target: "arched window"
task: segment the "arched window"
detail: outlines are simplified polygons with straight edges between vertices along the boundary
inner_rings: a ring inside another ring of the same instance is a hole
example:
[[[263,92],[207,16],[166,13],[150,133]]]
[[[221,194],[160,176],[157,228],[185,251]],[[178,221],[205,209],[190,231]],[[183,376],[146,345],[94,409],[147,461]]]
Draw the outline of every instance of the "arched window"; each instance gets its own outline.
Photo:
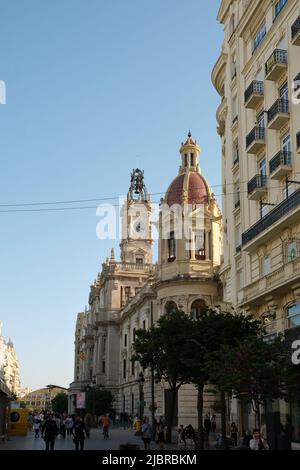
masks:
[[[173,301],[168,301],[165,305],[164,310],[166,315],[169,316],[178,309],[177,304]]]
[[[201,299],[198,299],[194,301],[191,306],[191,317],[195,319],[199,318],[200,317],[202,312],[206,309],[206,305],[205,301]]]

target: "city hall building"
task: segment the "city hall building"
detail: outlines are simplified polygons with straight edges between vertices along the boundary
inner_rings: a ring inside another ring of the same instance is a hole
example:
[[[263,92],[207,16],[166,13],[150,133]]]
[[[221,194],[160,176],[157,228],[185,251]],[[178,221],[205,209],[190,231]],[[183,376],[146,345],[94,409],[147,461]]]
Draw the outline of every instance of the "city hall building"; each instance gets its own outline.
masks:
[[[219,277],[222,243],[222,218],[216,199],[201,171],[199,163],[200,148],[189,132],[187,140],[180,147],[181,162],[178,175],[171,183],[161,203],[158,224],[158,261],[153,265],[152,204],[145,185],[143,171],[135,170],[131,176],[131,184],[122,212],[123,235],[120,245],[120,260],[116,259],[114,250],[103,265],[101,271],[90,289],[88,310],[78,314],[76,326],[74,380],[69,389],[69,412],[76,412],[76,398],[86,387],[96,385],[112,391],[116,400],[114,406],[118,414],[124,412],[132,415],[141,414],[150,416],[153,402],[158,415],[167,417],[170,400],[169,386],[162,382],[157,384],[152,381],[150,371],[142,371],[138,363],[131,362],[136,331],[150,328],[160,316],[178,309],[189,315],[195,315],[205,305],[215,305],[220,302],[221,288]],[[193,385],[184,385],[179,389],[177,404],[177,424],[196,424],[197,414],[197,392]],[[188,228],[183,237],[177,237],[176,216],[175,211],[168,217],[164,207],[182,208],[182,220]],[[208,392],[205,397],[205,410],[213,413],[216,398]],[[201,210],[202,227],[195,222]]]

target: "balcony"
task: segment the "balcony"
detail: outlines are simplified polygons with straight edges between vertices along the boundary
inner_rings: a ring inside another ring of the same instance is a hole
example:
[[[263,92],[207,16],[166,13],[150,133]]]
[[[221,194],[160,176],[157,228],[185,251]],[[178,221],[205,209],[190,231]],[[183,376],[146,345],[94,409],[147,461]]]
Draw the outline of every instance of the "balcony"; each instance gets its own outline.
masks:
[[[269,166],[270,168],[270,176],[272,179],[279,180],[284,176],[286,176],[292,169],[292,161],[291,152],[284,151],[280,151],[274,156],[270,162]]]
[[[265,78],[266,80],[277,81],[283,73],[283,72],[287,70],[288,62],[288,57],[287,52],[286,50],[276,49],[267,61],[265,65]]]
[[[296,141],[297,153],[300,153],[300,132],[298,132],[296,137]]]
[[[289,102],[288,100],[278,99],[268,111],[268,128],[271,129],[275,130],[279,130],[288,122],[290,117],[289,108]]]
[[[248,186],[248,198],[251,200],[258,200],[260,199],[266,194],[267,190],[267,180],[266,176],[261,175],[257,175],[249,181]]]
[[[275,236],[284,229],[291,226],[292,223],[299,222],[300,204],[300,188],[284,200],[273,209],[270,212],[242,234],[242,244],[248,252],[257,249],[257,247],[265,242],[265,241],[270,239],[270,228],[272,231],[272,236]]]
[[[246,140],[246,149],[247,153],[251,154],[255,154],[261,150],[265,145],[265,127],[255,126],[253,130],[247,135]]]
[[[253,81],[247,89],[245,93],[245,107],[249,109],[256,109],[259,104],[264,100],[264,86],[263,82],[259,81]]]
[[[285,264],[276,270],[262,277],[253,283],[253,282],[244,288],[243,291],[244,296],[240,304],[244,306],[249,305],[260,305],[265,298],[269,295],[272,295],[275,291],[277,295],[286,295],[288,288],[299,281],[300,265],[300,259],[296,258],[294,261]]]
[[[300,15],[296,20],[292,26],[291,31],[292,44],[295,45],[300,45]]]

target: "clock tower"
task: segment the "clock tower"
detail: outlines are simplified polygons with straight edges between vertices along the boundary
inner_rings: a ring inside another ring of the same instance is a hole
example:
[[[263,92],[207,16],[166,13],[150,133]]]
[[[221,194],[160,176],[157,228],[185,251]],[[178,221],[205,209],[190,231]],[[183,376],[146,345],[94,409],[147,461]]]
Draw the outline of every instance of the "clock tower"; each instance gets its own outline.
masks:
[[[122,209],[122,240],[120,244],[121,252],[121,261],[125,263],[144,264],[152,264],[152,249],[153,243],[151,225],[152,205],[151,200],[144,182],[144,170],[136,169],[131,172],[131,182],[127,197]]]

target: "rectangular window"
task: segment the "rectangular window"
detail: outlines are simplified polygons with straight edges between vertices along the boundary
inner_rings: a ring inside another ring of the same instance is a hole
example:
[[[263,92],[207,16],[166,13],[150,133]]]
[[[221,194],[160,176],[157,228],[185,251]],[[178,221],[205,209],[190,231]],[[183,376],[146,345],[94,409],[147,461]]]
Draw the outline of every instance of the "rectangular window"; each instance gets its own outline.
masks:
[[[124,347],[127,347],[127,334],[125,334],[124,337]]]
[[[136,264],[140,264],[139,265],[143,264],[144,261],[143,258],[139,258],[141,257],[137,258],[136,259]]]
[[[283,9],[287,3],[288,0],[280,0],[275,4],[274,11],[274,21],[275,21],[277,17]]]
[[[191,153],[191,166],[194,166],[194,155],[195,154]]]
[[[105,373],[105,361],[102,361],[102,373]]]
[[[262,41],[265,36],[267,31],[266,30],[266,23],[264,22],[260,27],[256,35],[253,40],[253,54],[254,52]]]
[[[257,117],[257,126],[260,128],[265,128],[265,113],[264,112],[260,113]]]
[[[297,303],[291,306],[287,309],[288,327],[290,328],[299,327],[300,325],[300,302]]]
[[[134,377],[135,373],[135,361],[132,361],[131,364],[131,373]]]
[[[267,174],[267,167],[266,160],[264,157],[259,163],[259,173],[261,177],[262,181],[262,184],[265,184],[265,182]]]
[[[235,228],[235,241],[237,251],[239,248],[240,250],[241,244],[241,226],[239,223]]]
[[[266,276],[266,275],[270,274],[271,270],[271,259],[269,255],[267,255],[262,259],[261,270],[262,276]]]
[[[136,328],[133,328],[133,333],[132,335],[133,339],[133,343],[135,341],[136,337]]]
[[[130,297],[131,293],[131,288],[129,287],[125,287],[125,300],[128,301]]]
[[[186,168],[188,165],[188,156],[186,153],[184,156],[184,162]]]
[[[260,213],[261,218],[262,218],[268,214],[270,209],[270,206],[265,202],[267,201],[263,200],[260,202],[260,206],[261,214]]]
[[[238,107],[237,96],[235,96],[232,100],[232,121],[234,122],[236,119],[238,115]]]
[[[169,261],[174,261],[176,258],[176,249],[175,234],[173,230],[171,233],[170,231],[170,237],[168,241],[168,257]]]
[[[237,139],[234,143],[233,148],[233,163],[234,165],[239,162],[239,143]]]
[[[289,92],[288,83],[286,82],[279,90],[279,95],[282,100],[288,101],[289,99]]]
[[[127,366],[126,359],[124,359],[123,362],[123,379],[126,379],[126,370]]]
[[[287,263],[292,261],[299,257],[300,240],[296,239],[292,239],[286,244],[285,253],[285,258]]]
[[[240,206],[240,187],[239,183],[235,183],[234,190],[234,202],[235,208],[241,207]]]
[[[146,330],[146,322],[147,321],[143,320],[143,330]]]

